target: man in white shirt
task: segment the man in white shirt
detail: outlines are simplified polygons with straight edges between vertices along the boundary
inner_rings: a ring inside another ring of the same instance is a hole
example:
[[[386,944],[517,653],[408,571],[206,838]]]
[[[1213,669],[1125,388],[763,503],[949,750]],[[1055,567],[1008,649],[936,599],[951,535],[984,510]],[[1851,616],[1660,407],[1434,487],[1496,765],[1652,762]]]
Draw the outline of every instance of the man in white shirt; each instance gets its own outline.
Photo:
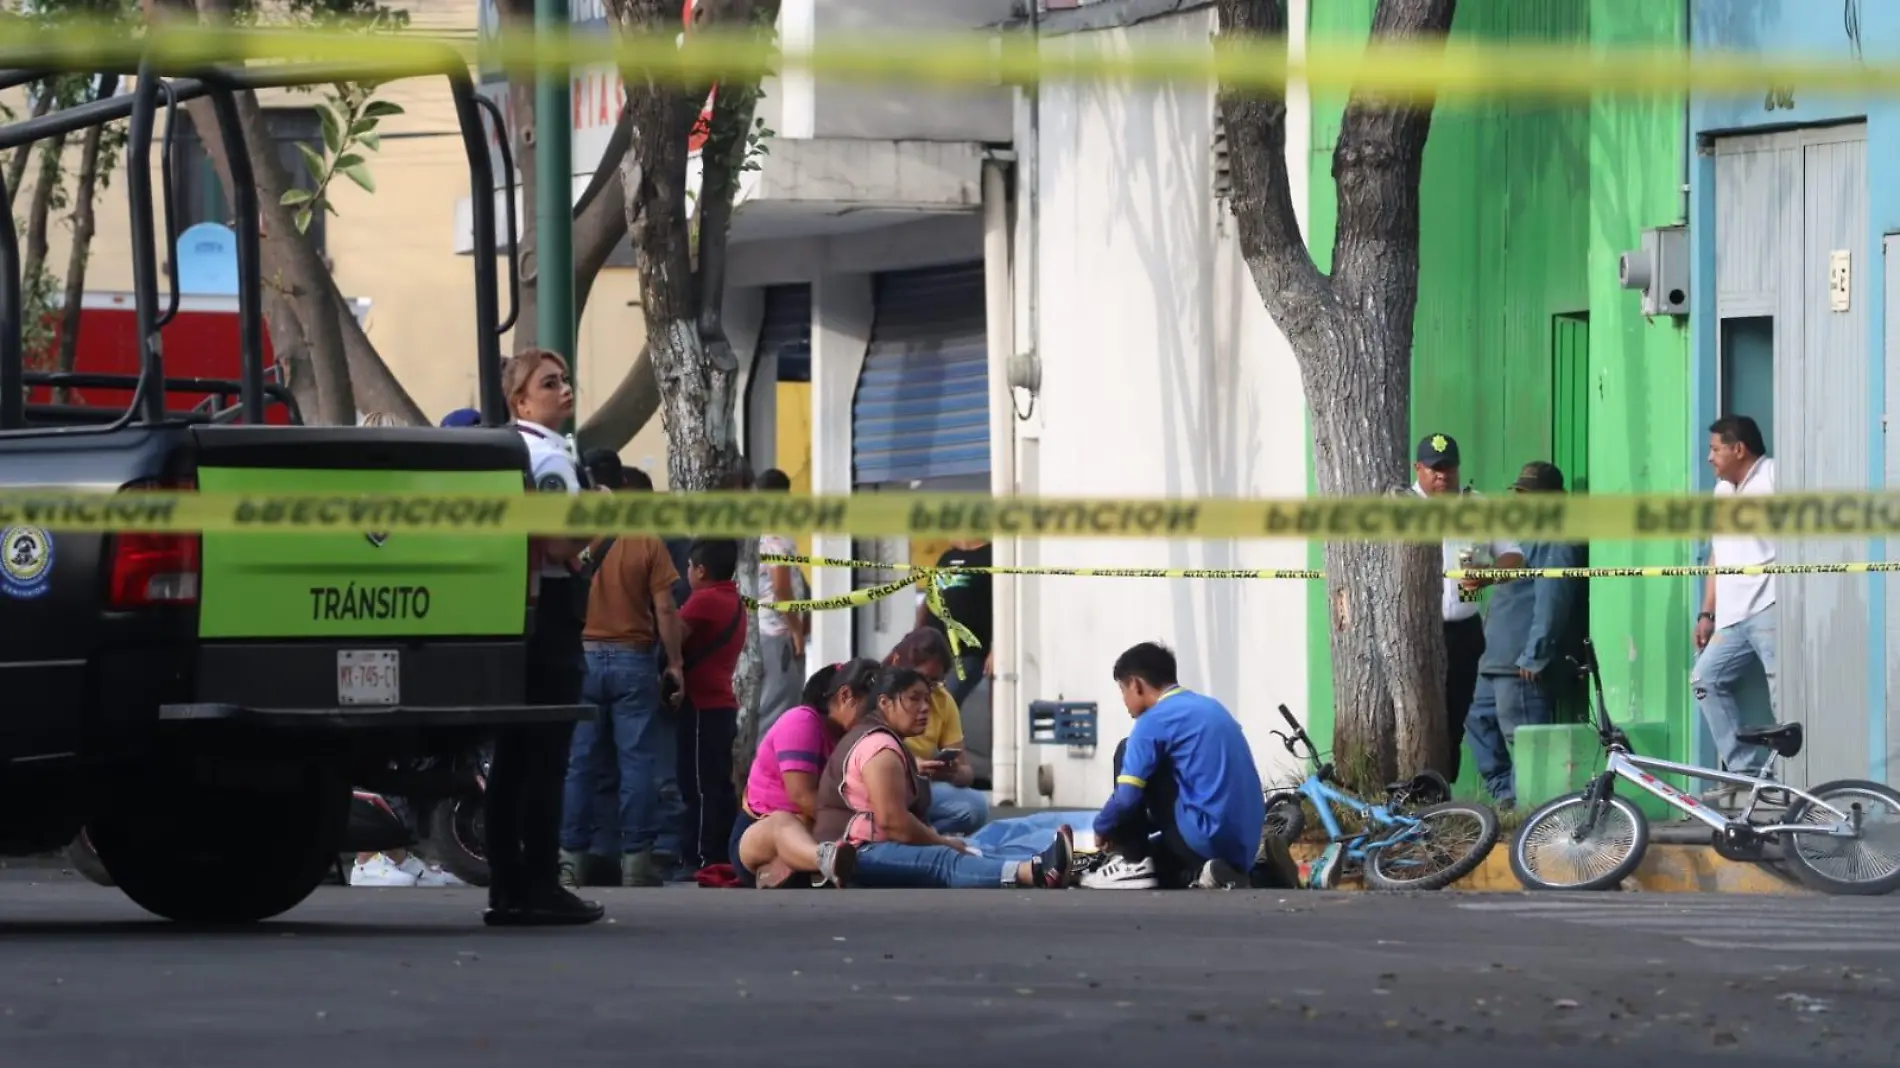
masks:
[[[1726,769],[1758,776],[1766,770],[1773,753],[1764,747],[1738,742],[1736,735],[1742,728],[1772,725],[1778,704],[1775,577],[1771,575],[1713,576],[1706,584],[1704,603],[1693,633],[1699,654],[1692,670],[1692,692]],[[1765,456],[1765,444],[1757,423],[1748,416],[1726,416],[1711,424],[1708,460],[1718,479],[1714,495],[1772,495],[1775,491],[1774,461]],[[1712,537],[1710,563],[1717,567],[1772,565],[1776,560],[1775,543],[1754,535]],[[1737,685],[1751,666],[1758,664],[1765,674],[1771,702],[1766,724],[1746,712],[1738,698]],[[1706,799],[1714,803],[1734,800],[1736,788],[1722,787],[1710,792]]]
[[[1485,642],[1477,592],[1492,580],[1469,579],[1458,581],[1444,579],[1441,603],[1447,659],[1446,704],[1449,756],[1446,772],[1448,781],[1456,782],[1459,773],[1466,720],[1475,694]],[[1421,438],[1416,449],[1414,493],[1426,497],[1474,492],[1459,489],[1460,455],[1458,443],[1448,435],[1434,433]],[[1443,565],[1446,570],[1464,567],[1522,568],[1523,549],[1510,541],[1475,543],[1448,540],[1443,543]]]

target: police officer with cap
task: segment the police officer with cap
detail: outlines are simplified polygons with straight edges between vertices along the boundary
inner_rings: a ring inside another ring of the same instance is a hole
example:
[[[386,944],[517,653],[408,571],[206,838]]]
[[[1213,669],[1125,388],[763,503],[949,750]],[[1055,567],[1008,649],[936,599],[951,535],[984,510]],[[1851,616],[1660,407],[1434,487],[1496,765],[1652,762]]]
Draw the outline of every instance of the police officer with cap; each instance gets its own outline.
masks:
[[[577,925],[599,921],[605,909],[570,892],[559,883],[559,828],[572,724],[514,726],[498,731],[487,791],[487,843],[491,868],[490,905],[483,918],[491,926]],[[534,540],[538,597],[527,649],[527,700],[534,705],[580,705],[586,668],[581,635],[585,614],[587,586],[575,573],[576,563],[588,540],[556,538]],[[551,351],[531,350],[515,354],[503,366],[503,389],[516,427],[528,448],[534,490],[577,495],[588,484],[570,442],[554,429],[571,417],[575,401],[565,359]]]
[[[1447,661],[1445,688],[1449,754],[1446,769],[1447,780],[1455,782],[1460,770],[1465,723],[1475,694],[1485,643],[1477,591],[1493,580],[1470,579],[1458,581],[1447,578],[1442,581],[1441,605]],[[1444,433],[1430,433],[1419,440],[1415,455],[1415,477],[1411,492],[1425,498],[1474,494],[1474,490],[1459,488],[1460,452],[1457,441]],[[1518,568],[1523,566],[1523,548],[1508,540],[1473,543],[1447,539],[1443,544],[1443,565],[1446,570],[1470,567]]]

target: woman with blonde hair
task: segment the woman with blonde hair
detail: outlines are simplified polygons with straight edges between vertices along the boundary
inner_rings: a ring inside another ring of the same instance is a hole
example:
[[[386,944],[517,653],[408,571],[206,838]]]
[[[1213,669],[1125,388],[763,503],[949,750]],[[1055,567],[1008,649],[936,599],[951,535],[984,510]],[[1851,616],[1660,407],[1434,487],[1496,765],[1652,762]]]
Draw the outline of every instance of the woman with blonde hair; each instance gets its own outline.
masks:
[[[503,727],[497,734],[487,790],[487,846],[492,875],[485,922],[492,926],[576,925],[595,922],[605,915],[600,904],[579,898],[560,885],[559,829],[572,724]],[[580,705],[586,670],[582,642],[586,587],[574,570],[585,539],[546,538],[534,540],[539,595],[527,647],[526,702],[533,705]],[[572,415],[575,400],[566,359],[547,350],[526,350],[507,359],[502,370],[503,389],[514,424],[527,445],[535,490],[576,495],[584,484],[572,446],[555,430]]]

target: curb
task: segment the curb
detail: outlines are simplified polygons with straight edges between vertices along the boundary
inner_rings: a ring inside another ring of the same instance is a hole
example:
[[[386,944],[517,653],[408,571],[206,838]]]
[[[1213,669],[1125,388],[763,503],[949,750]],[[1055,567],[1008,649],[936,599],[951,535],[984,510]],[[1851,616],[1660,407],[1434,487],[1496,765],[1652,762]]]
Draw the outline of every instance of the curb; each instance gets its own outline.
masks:
[[[1814,893],[1768,864],[1731,862],[1722,858],[1707,846],[1651,843],[1637,871],[1621,885],[1621,890],[1654,893],[1716,893],[1789,896],[1810,896]],[[1509,859],[1510,839],[1502,837],[1478,869],[1446,889],[1457,892],[1528,893],[1512,871]],[[1322,845],[1303,841],[1289,847],[1305,878],[1311,861],[1321,853]],[[1356,891],[1365,889],[1357,876],[1342,880],[1335,889]]]

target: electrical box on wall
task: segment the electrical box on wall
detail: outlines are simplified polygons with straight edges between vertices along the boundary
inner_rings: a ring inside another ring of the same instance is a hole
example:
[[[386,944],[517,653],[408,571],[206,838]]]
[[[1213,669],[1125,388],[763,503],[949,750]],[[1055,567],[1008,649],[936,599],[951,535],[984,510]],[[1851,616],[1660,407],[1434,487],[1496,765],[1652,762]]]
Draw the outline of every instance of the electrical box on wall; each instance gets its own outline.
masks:
[[[1687,226],[1676,225],[1642,231],[1642,247],[1619,256],[1619,281],[1622,288],[1642,293],[1642,313],[1646,316],[1663,315],[1685,317],[1689,314],[1689,243]]]

